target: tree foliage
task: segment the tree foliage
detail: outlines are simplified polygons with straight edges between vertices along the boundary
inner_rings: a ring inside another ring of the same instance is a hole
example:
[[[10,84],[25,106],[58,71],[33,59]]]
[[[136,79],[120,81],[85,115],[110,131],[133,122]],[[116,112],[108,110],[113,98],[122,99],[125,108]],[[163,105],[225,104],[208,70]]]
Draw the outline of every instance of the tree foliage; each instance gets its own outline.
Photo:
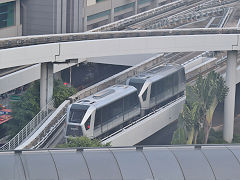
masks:
[[[76,147],[107,147],[111,146],[110,143],[104,144],[103,144],[97,139],[91,139],[85,136],[80,136],[82,137],[70,137],[67,139],[67,143],[59,145],[58,146],[59,148]]]
[[[222,77],[217,73],[212,71],[208,74],[206,78],[199,76],[197,80],[195,85],[186,88],[186,101],[182,112],[179,117],[179,120],[182,121],[182,126],[178,125],[178,129],[179,128],[184,129],[186,136],[185,136],[187,144],[198,143],[196,142],[203,143],[207,143],[209,135],[212,125],[212,121],[214,112],[218,104],[223,101],[228,92],[228,89]],[[176,142],[174,138],[178,138],[176,137],[174,132],[172,143]],[[198,133],[201,131],[201,134]],[[203,138],[202,136],[203,133]]]
[[[13,119],[9,121],[7,125],[8,135],[9,133],[11,138],[12,137],[20,131],[40,110],[40,81],[36,81],[32,83],[31,84],[30,88],[27,89],[21,97],[20,100],[11,104],[12,108],[12,113]],[[54,81],[54,88],[53,97],[55,100],[55,106],[57,107],[66,99],[77,91],[74,88],[65,86],[61,81]]]
[[[199,134],[200,127],[202,120],[202,115],[200,106],[198,102],[197,100],[196,102],[196,97],[191,86],[187,86],[186,90],[186,94],[187,96],[186,101],[184,105],[182,113],[180,113],[178,120],[178,127],[176,131],[174,133],[172,141],[172,144],[189,144],[196,143],[198,134]],[[178,139],[181,131],[181,141],[177,140]]]
[[[54,89],[53,96],[55,103],[55,107],[57,107],[65,100],[70,96],[76,93],[77,92],[75,88],[71,87],[66,87],[68,86],[63,85],[62,81],[55,81],[54,84]]]
[[[13,101],[11,105],[12,109],[12,115],[13,119],[10,120],[7,125],[8,133],[11,137],[15,135],[17,133],[34,117],[40,110],[40,95],[39,91],[40,85],[39,81],[37,81],[31,84],[31,85],[25,92],[21,97],[19,101],[14,102]]]

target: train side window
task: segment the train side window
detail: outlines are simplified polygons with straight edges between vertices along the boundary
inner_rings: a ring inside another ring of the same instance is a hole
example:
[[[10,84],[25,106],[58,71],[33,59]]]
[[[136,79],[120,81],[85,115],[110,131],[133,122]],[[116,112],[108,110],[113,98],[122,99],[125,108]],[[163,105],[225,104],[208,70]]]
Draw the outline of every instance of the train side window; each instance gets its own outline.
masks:
[[[179,76],[178,78],[179,74],[177,72],[173,74],[173,83],[174,87],[178,86],[179,80]]]
[[[122,113],[123,111],[123,99],[124,98],[120,99],[111,104],[111,107],[110,105],[112,113],[112,117],[116,116],[117,115]]]
[[[111,104],[108,105],[102,108],[102,125],[103,125],[110,120],[112,116],[111,113],[112,113],[111,110]]]
[[[142,96],[143,101],[147,101],[146,100],[147,95],[148,87],[144,92]]]
[[[100,126],[101,126],[102,112],[101,113],[102,110],[101,109],[97,109],[96,112],[94,125],[94,129],[96,129]]]
[[[91,116],[90,116],[85,123],[85,128],[87,131],[90,127],[90,124]]]
[[[139,104],[138,100],[138,96],[137,96],[136,92],[133,93],[125,97],[124,98],[124,112],[128,112],[130,109],[134,107],[138,104]]]
[[[179,83],[185,83],[186,79],[185,78],[185,72],[183,67],[179,72]]]
[[[157,86],[156,82],[155,82],[153,83],[152,83],[151,87],[151,91],[150,98],[154,98],[156,96]]]

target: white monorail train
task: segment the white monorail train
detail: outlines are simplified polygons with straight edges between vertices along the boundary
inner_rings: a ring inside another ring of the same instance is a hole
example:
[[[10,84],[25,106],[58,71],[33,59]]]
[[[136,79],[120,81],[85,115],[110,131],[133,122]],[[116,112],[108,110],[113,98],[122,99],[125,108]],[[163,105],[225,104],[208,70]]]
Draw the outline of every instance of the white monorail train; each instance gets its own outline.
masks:
[[[126,85],[115,85],[79,101],[70,105],[69,106],[67,112],[67,120],[66,137],[71,136],[81,136],[83,135],[92,138],[96,138],[103,137],[125,125],[135,120],[149,111],[157,107],[165,104],[184,94],[185,86],[185,76],[184,67],[180,65],[164,65],[150,70],[137,76],[132,77],[127,80]]]

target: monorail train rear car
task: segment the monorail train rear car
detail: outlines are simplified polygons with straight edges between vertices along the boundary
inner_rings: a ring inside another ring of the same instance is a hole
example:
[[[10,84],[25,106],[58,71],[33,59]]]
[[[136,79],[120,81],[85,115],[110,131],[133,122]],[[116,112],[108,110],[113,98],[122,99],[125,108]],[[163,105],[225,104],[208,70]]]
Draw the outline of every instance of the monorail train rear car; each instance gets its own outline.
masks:
[[[83,135],[91,138],[102,137],[110,132],[115,129],[137,117],[140,116],[140,104],[138,98],[137,90],[135,87],[126,85],[115,85],[88,97],[70,105],[69,106],[67,112],[67,122],[66,137],[71,136],[81,136]]]
[[[165,65],[159,66],[143,73],[139,75],[129,78],[126,83],[128,85],[134,86],[138,91],[139,100],[141,104],[142,115],[143,114],[144,114],[151,109],[165,104],[175,99],[179,96],[183,96],[185,89],[185,74],[184,67],[180,65],[170,64],[169,65]]]

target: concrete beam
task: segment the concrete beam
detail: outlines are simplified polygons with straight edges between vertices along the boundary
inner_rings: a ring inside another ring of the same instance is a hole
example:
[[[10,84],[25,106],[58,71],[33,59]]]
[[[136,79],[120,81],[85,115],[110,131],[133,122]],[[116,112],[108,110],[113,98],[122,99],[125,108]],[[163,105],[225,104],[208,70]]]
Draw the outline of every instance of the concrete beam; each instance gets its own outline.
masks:
[[[183,30],[177,29],[179,30],[168,30],[146,31],[137,31],[93,33],[83,33],[55,35],[35,36],[17,38],[5,39],[0,40],[0,48],[5,47],[9,49],[0,49],[0,69],[5,68],[30,64],[45,62],[61,62],[67,59],[97,57],[121,55],[140,54],[150,54],[166,52],[180,52],[203,51],[219,51],[240,50],[239,40],[240,30],[232,29],[212,29],[208,30],[204,29]],[[40,45],[33,45],[31,44],[39,44]],[[16,46],[22,46],[20,47],[14,47]]]
[[[51,44],[46,44],[42,45],[30,46],[16,48],[4,49],[0,50],[0,69],[18,66],[24,65],[33,64],[44,62],[54,62],[57,55],[59,55],[59,44],[55,43]]]
[[[238,35],[227,34],[221,35],[217,35],[190,35],[168,36],[140,37],[130,38],[122,38],[98,40],[84,41],[80,41],[60,43],[60,55],[56,57],[56,61],[62,61],[63,59],[76,58],[102,57],[105,56],[126,55],[137,54],[150,54],[166,52],[180,52],[203,51],[220,51],[240,49],[240,46],[238,46]]]

